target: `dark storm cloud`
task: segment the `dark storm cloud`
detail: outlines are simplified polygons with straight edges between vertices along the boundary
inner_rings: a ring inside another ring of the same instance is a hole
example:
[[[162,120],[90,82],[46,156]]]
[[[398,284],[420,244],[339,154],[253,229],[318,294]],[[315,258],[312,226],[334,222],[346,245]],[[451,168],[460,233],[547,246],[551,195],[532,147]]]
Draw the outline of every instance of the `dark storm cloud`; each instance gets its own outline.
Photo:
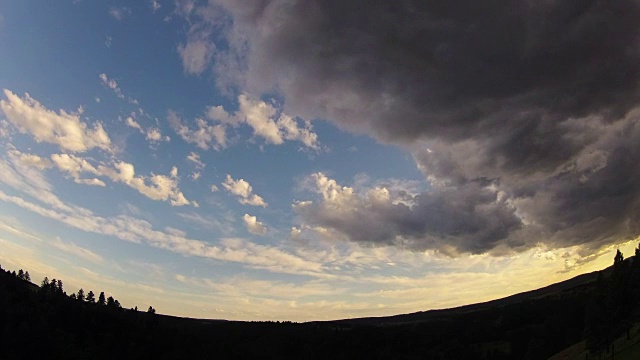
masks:
[[[639,235],[638,211],[640,196],[636,171],[640,164],[638,113],[630,111],[638,106],[640,91],[640,1],[505,1],[300,1],[286,0],[259,1],[213,0],[209,7],[230,14],[225,30],[228,51],[217,54],[219,78],[252,93],[282,93],[287,112],[310,118],[327,118],[346,129],[368,133],[382,140],[411,148],[418,165],[434,188],[416,196],[411,205],[379,211],[357,210],[363,226],[354,221],[330,222],[320,207],[303,212],[305,220],[333,227],[353,240],[390,244],[398,237],[410,239],[415,248],[436,248],[448,244],[460,251],[481,252],[504,245],[518,250],[541,242],[560,247],[581,243],[594,247]],[[230,74],[229,69],[242,69],[242,74]]]
[[[459,186],[439,189],[414,195],[403,193],[393,194],[384,187],[373,188],[367,193],[356,193],[350,188],[344,188],[320,173],[309,177],[315,183],[311,188],[322,195],[323,199],[317,203],[299,203],[294,206],[295,210],[312,224],[337,231],[345,235],[352,241],[385,245],[397,245],[416,250],[436,249],[453,254],[463,251],[481,253],[491,250],[501,241],[507,241],[509,234],[521,228],[521,220],[514,214],[515,209],[508,205],[488,180],[478,179]]]
[[[275,84],[287,97],[287,104],[301,114],[325,116],[346,127],[367,131],[373,129],[378,137],[388,140],[401,140],[425,136],[464,137],[480,131],[498,131],[509,121],[508,128],[525,131],[543,131],[550,125],[534,126],[531,121],[557,122],[569,116],[583,116],[595,113],[621,115],[637,101],[640,70],[639,28],[636,23],[640,13],[638,1],[400,1],[235,1],[220,1],[233,14],[237,30],[248,35],[249,42],[247,86],[265,91]]]

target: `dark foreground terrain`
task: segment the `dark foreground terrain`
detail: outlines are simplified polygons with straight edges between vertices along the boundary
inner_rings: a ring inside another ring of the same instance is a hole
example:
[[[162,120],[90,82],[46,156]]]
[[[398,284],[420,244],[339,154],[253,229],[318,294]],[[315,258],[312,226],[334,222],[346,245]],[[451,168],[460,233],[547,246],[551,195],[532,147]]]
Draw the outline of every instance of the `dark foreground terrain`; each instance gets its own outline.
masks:
[[[586,346],[597,359],[599,353],[604,354],[616,338],[629,332],[637,318],[640,295],[640,261],[624,260],[619,252],[612,267],[540,289],[489,302],[451,309],[430,311],[386,317],[303,323],[245,322],[180,318],[156,314],[154,310],[123,309],[115,299],[82,292],[66,295],[61,281],[47,279],[39,286],[28,281],[28,274],[0,270],[0,359],[81,359],[149,358],[160,359],[194,358],[203,359],[260,358],[323,359],[545,359],[586,338]]]

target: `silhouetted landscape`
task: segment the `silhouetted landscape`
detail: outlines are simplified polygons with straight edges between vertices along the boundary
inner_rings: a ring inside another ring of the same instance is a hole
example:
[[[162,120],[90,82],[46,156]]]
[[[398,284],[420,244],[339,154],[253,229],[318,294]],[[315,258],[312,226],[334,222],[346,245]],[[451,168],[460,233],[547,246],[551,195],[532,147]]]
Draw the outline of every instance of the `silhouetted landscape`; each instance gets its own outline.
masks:
[[[4,359],[41,358],[91,358],[102,359],[125,358],[204,358],[381,359],[545,359],[583,340],[592,357],[578,351],[580,358],[610,358],[614,342],[621,336],[629,348],[637,344],[635,324],[640,310],[640,262],[635,260],[640,253],[640,246],[633,257],[627,259],[618,251],[611,267],[539,289],[488,302],[442,310],[436,310],[386,317],[300,323],[284,322],[248,322],[183,318],[158,314],[152,306],[143,310],[123,308],[115,298],[82,289],[69,294],[65,291],[63,281],[45,278],[39,285],[32,283],[28,271],[11,271],[3,269],[0,273],[0,343]]]

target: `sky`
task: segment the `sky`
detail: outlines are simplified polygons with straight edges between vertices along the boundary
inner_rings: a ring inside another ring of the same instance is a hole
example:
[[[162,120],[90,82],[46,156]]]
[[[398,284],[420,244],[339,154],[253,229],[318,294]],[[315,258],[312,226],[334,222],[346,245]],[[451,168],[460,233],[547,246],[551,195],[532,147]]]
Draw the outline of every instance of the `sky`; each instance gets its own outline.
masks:
[[[28,270],[36,283],[44,277],[63,279],[66,292],[103,291],[129,308],[154,306],[159,313],[212,319],[301,321],[389,315],[471,304],[530,290],[611,265],[616,248],[631,256],[640,236],[640,8],[638,1],[431,1],[235,0],[45,1],[26,0],[0,2],[0,262],[4,268]]]

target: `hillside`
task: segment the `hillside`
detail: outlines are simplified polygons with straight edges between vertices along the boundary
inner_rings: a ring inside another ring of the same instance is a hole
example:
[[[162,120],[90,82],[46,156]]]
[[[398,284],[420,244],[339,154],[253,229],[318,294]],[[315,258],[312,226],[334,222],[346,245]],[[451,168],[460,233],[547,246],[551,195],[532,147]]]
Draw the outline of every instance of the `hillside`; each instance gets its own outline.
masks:
[[[348,319],[333,321],[336,323],[383,325],[421,322],[434,319],[493,309],[541,298],[552,296],[561,296],[565,292],[579,292],[588,291],[591,286],[595,282],[600,271],[593,272],[579,275],[573,278],[538,289],[520,293],[494,300],[451,308],[423,311],[412,313],[395,315],[383,317],[371,317]]]
[[[114,298],[89,301],[76,295],[68,296],[62,289],[62,283],[53,281],[49,285],[40,287],[9,272],[0,271],[0,344],[7,360],[38,357],[57,358],[214,358],[377,359],[544,359],[584,339],[588,307],[605,278],[613,277],[615,269],[610,269],[583,275],[539,289],[491,301],[454,308],[383,317],[350,319],[309,323],[247,322],[183,318],[156,314],[151,307],[147,312],[121,308]],[[36,338],[39,346],[29,346]],[[632,268],[627,259],[625,267]]]

